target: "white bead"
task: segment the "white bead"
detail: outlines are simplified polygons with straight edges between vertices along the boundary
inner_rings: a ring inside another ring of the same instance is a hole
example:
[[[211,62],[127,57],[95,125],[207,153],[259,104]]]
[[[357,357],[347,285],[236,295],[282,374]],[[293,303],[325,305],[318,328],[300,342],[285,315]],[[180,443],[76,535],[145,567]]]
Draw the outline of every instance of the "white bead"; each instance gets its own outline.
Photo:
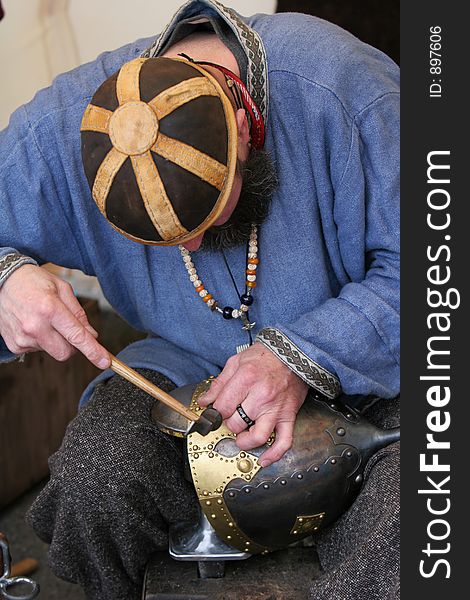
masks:
[[[190,277],[190,281],[194,283],[196,280],[197,282],[197,275],[191,275]],[[198,287],[197,285],[196,287]]]
[[[207,301],[207,306],[212,307],[215,303],[216,302],[215,299],[211,299]]]
[[[202,281],[198,279],[197,280],[197,275],[196,278],[193,282],[194,287],[196,287],[196,288],[200,286],[201,284],[202,286]]]
[[[248,266],[248,270],[255,271],[257,269],[257,265],[255,264],[249,264]]]
[[[240,310],[243,312],[248,312],[249,308],[249,306],[243,304],[240,306]]]
[[[250,259],[254,259],[257,258],[257,254],[253,252],[249,252],[248,254],[248,258]]]
[[[232,317],[235,319],[240,317],[241,313],[239,310],[235,309],[232,312]]]
[[[208,291],[204,289],[200,292],[199,293],[200,297],[203,298],[207,295],[208,295]]]
[[[248,281],[252,282],[256,281],[256,275],[248,275],[247,278]]]
[[[182,255],[185,256],[189,255],[189,251],[187,249],[180,245],[179,248]]]
[[[254,244],[249,244],[249,252],[252,253],[256,253],[257,255],[258,250],[258,246]]]
[[[189,255],[185,255],[184,254],[183,259],[185,263],[191,262],[191,256]]]
[[[188,271],[189,275],[197,275],[197,272],[195,268],[194,267],[190,267],[189,269],[188,267]]]

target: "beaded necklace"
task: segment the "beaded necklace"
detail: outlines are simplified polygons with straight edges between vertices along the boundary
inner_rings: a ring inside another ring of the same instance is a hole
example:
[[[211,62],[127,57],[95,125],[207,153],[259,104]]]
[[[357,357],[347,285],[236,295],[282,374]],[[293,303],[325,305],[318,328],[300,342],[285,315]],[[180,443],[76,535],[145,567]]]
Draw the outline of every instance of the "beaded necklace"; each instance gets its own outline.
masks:
[[[179,247],[189,277],[195,288],[195,290],[210,309],[222,315],[225,320],[241,318],[243,325],[243,330],[250,331],[256,323],[250,323],[248,317],[249,308],[253,303],[254,299],[252,295],[252,291],[256,286],[256,271],[259,263],[258,254],[258,243],[257,227],[252,225],[248,246],[247,265],[246,272],[245,293],[240,296],[241,303],[239,309],[235,309],[229,306],[220,308],[218,303],[205,287],[198,275],[189,251],[181,245]]]

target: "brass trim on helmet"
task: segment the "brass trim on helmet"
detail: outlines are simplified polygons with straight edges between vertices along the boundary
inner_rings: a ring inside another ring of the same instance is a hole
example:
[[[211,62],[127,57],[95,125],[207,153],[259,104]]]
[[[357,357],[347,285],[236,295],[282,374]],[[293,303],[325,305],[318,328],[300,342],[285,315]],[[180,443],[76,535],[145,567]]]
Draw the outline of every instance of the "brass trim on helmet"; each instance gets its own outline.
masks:
[[[223,424],[220,428],[204,436],[195,432],[188,435],[187,442],[187,450],[189,463],[194,484],[202,510],[213,527],[219,537],[235,548],[252,554],[269,552],[270,548],[260,545],[248,537],[240,528],[230,512],[223,495],[226,487],[232,480],[240,478],[250,482],[261,468],[255,455],[245,451],[239,451],[237,455],[229,457],[220,454],[216,448],[218,443],[222,440],[237,437]],[[197,400],[206,392],[210,385],[210,380],[205,380],[196,387],[189,408],[198,414],[203,410]]]

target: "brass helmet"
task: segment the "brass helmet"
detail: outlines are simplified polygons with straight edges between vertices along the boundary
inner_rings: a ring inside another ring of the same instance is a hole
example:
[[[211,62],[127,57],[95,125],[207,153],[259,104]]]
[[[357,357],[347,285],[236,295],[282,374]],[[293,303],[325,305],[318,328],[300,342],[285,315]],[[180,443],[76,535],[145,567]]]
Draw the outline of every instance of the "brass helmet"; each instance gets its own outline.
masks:
[[[235,549],[252,554],[265,553],[282,548],[320,531],[339,517],[351,504],[361,488],[365,464],[377,450],[399,439],[399,429],[383,430],[374,426],[339,400],[322,401],[309,394],[297,416],[293,446],[282,459],[265,468],[258,465],[258,458],[273,440],[273,435],[264,446],[248,451],[241,451],[235,443],[236,436],[224,425],[205,436],[191,432],[187,439],[187,455],[192,478],[203,512],[220,538]],[[181,420],[158,402],[152,411],[153,420],[165,431],[174,435],[183,435],[184,425]],[[197,401],[210,385],[210,379],[201,383],[176,389],[170,394],[197,412],[202,411]]]
[[[146,244],[159,245],[176,245],[191,240],[213,224],[224,209],[233,185],[237,156],[237,126],[233,107],[217,80],[201,67],[185,60],[164,58],[137,58],[125,64],[99,87],[84,113],[81,125],[82,157],[85,173],[94,199],[99,209],[113,227],[130,239]]]

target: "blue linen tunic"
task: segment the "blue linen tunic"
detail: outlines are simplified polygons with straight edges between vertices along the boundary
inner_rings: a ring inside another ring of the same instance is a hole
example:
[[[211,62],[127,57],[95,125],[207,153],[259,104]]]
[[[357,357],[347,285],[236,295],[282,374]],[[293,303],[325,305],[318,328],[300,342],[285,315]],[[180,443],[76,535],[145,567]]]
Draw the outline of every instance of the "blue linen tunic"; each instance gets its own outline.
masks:
[[[310,358],[338,378],[345,393],[393,397],[399,392],[399,69],[388,57],[332,24],[304,15],[284,13],[276,15],[254,15],[247,23],[258,32],[265,46],[269,76],[269,112],[266,145],[274,160],[281,180],[268,218],[260,232],[258,277],[250,319],[256,321],[255,333],[264,327],[276,327]],[[239,320],[227,321],[210,311],[195,293],[177,247],[150,247],[129,240],[111,228],[95,206],[82,168],[79,131],[82,114],[98,86],[127,61],[139,56],[153,41],[146,38],[108,53],[58,78],[13,114],[9,125],[0,135],[0,257],[14,249],[43,263],[51,262],[97,276],[108,301],[127,322],[150,335],[126,348],[119,356],[131,366],[156,369],[181,386],[219,372],[238,345],[248,342]],[[239,306],[239,300],[221,254],[202,251],[192,254],[199,276],[221,306]],[[245,246],[225,252],[240,291],[245,281]],[[6,360],[12,357],[0,343],[0,358]],[[94,384],[85,391],[82,402],[88,398]]]

